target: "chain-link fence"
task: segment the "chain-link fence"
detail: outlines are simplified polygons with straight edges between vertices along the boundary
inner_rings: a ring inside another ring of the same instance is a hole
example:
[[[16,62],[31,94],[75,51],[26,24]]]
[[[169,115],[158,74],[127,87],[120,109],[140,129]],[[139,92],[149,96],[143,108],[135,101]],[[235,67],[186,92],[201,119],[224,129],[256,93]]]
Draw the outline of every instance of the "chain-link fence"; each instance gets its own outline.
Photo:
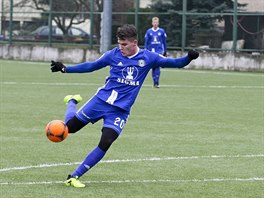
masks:
[[[225,0],[220,3],[218,1],[178,0],[166,0],[162,1],[154,0],[112,0],[112,42],[114,46],[116,42],[115,33],[117,28],[123,24],[128,23],[133,24],[137,27],[139,35],[139,43],[142,47],[144,43],[144,36],[147,29],[151,27],[151,18],[157,15],[160,19],[160,27],[164,28],[167,34],[167,41],[168,49],[185,50],[191,48],[201,48],[204,50],[211,50],[218,51],[222,50],[229,51],[264,52],[264,2],[249,0],[245,3],[256,3],[260,9],[249,9],[248,5],[236,0]],[[78,45],[78,47],[93,48],[99,47],[101,35],[101,21],[103,10],[103,0],[88,0],[84,1],[58,0],[35,1],[31,0],[2,0],[0,13],[1,17],[0,44],[24,44],[58,46]]]

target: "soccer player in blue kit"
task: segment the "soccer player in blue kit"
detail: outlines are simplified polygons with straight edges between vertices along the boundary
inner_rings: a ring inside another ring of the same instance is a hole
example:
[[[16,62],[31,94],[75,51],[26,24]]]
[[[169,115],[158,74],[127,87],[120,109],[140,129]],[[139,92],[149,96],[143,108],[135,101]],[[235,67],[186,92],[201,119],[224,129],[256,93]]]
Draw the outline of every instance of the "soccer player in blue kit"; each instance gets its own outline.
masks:
[[[187,55],[179,58],[167,58],[163,56],[145,49],[139,49],[138,44],[137,31],[135,26],[126,24],[118,28],[117,33],[118,47],[106,52],[98,59],[93,62],[88,62],[82,63],[72,66],[66,66],[60,62],[56,62],[52,61],[51,66],[51,71],[56,72],[60,71],[63,73],[79,73],[92,72],[108,66],[110,67],[109,75],[106,80],[105,84],[97,90],[96,94],[89,100],[76,112],[76,106],[82,99],[80,95],[68,95],[63,99],[67,105],[67,109],[65,115],[65,122],[68,127],[70,133],[74,133],[78,131],[89,123],[95,124],[98,120],[103,119],[103,124],[101,136],[98,146],[91,151],[73,173],[69,175],[66,181],[66,186],[80,187],[86,187],[79,179],[80,177],[98,163],[104,156],[111,145],[118,137],[121,133],[127,121],[131,108],[135,101],[141,87],[149,71],[153,68],[159,66],[169,68],[181,68],[187,65],[194,59],[198,58],[199,53],[191,49]]]
[[[145,42],[144,47],[149,50],[165,56],[167,55],[167,51],[166,38],[167,36],[164,29],[159,27],[159,18],[157,17],[153,17],[152,20],[152,28],[150,28],[146,31],[145,38]],[[153,70],[152,71],[153,87],[157,88],[161,87],[159,86],[160,72],[160,67],[155,67],[151,69]]]

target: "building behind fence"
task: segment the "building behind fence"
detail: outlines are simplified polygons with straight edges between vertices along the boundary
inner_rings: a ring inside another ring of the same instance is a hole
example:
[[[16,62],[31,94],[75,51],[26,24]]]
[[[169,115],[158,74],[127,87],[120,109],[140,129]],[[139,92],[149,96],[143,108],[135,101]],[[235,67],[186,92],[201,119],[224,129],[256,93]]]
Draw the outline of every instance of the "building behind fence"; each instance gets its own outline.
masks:
[[[117,27],[125,23],[130,23],[135,24],[138,29],[139,35],[139,44],[143,47],[145,30],[151,26],[151,17],[158,16],[161,22],[160,26],[164,29],[170,25],[163,22],[170,18],[172,23],[178,21],[178,26],[172,31],[167,31],[168,37],[168,50],[186,50],[190,48],[202,49],[206,51],[226,51],[252,53],[264,53],[264,1],[254,0],[234,0],[234,7],[230,10],[225,10],[221,13],[215,12],[205,12],[189,10],[187,0],[182,0],[182,6],[180,10],[171,10],[164,12],[153,12],[150,5],[155,1],[147,0],[112,0],[112,35],[111,42],[114,46],[116,42],[115,33]],[[67,8],[67,13],[64,9],[58,10],[52,9],[57,0],[49,0],[49,4],[42,6],[42,9],[34,9],[34,5],[30,1],[16,0],[2,0],[0,11],[1,18],[0,31],[0,44],[20,44],[50,46],[65,46],[67,45],[82,48],[88,48],[99,49],[101,34],[102,5],[97,5],[95,0],[87,0],[86,4],[82,5],[82,9],[77,11]],[[222,17],[222,21],[215,20],[213,27],[202,29],[195,29],[191,27],[198,18],[210,19],[218,16]],[[58,25],[57,20],[64,18],[64,24]],[[248,5],[239,9],[238,5],[245,3]],[[69,30],[68,28],[71,21],[74,22]]]

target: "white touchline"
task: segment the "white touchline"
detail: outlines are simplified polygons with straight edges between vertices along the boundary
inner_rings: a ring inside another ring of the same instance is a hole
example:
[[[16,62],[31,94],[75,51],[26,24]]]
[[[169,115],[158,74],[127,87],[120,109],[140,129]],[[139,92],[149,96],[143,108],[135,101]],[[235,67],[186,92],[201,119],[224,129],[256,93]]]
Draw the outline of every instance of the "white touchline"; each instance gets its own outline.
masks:
[[[172,85],[174,84],[169,85],[163,84],[162,87],[177,88],[201,88],[220,89],[264,89],[264,86],[258,85],[238,85],[240,86],[234,85],[228,85],[230,86],[222,85]],[[0,82],[0,84],[7,85],[18,85],[16,84],[23,85],[43,85],[62,86],[102,86],[102,84],[96,83],[57,83],[39,82],[19,82],[11,81],[8,81],[4,82]],[[151,87],[154,85],[147,84],[143,84],[143,87]]]
[[[247,154],[245,155],[220,155],[200,156],[194,156],[170,157],[154,157],[138,159],[125,159],[107,160],[103,160],[100,162],[98,163],[122,163],[133,162],[152,161],[156,161],[175,160],[184,160],[203,159],[223,158],[259,158],[264,157],[264,154]],[[61,163],[47,164],[43,164],[26,166],[14,167],[8,168],[4,168],[0,169],[0,172],[6,172],[19,170],[23,170],[37,168],[45,168],[54,167],[65,166],[78,165],[82,162],[70,162],[68,163]]]
[[[111,183],[109,184],[118,183],[181,183],[200,182],[245,182],[260,181],[264,181],[264,178],[257,177],[255,178],[219,178],[199,179],[179,180],[173,180],[169,179],[165,180],[119,180],[99,181],[82,181],[83,183],[90,184]],[[64,181],[40,181],[36,182],[0,182],[0,185],[46,185],[59,184],[63,184],[66,182]]]

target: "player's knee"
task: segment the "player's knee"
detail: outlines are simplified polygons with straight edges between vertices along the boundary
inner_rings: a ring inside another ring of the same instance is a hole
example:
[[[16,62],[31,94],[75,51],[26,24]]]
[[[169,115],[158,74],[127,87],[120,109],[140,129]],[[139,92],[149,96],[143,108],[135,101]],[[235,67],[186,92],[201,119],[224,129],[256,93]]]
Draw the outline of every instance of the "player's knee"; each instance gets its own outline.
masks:
[[[106,152],[110,147],[115,140],[117,139],[118,135],[118,133],[114,131],[114,130],[110,128],[105,128],[105,126],[102,130],[102,134],[98,147],[104,151]]]
[[[86,125],[74,116],[73,118],[69,120],[66,124],[68,128],[69,132],[70,133],[74,133],[78,131]]]

